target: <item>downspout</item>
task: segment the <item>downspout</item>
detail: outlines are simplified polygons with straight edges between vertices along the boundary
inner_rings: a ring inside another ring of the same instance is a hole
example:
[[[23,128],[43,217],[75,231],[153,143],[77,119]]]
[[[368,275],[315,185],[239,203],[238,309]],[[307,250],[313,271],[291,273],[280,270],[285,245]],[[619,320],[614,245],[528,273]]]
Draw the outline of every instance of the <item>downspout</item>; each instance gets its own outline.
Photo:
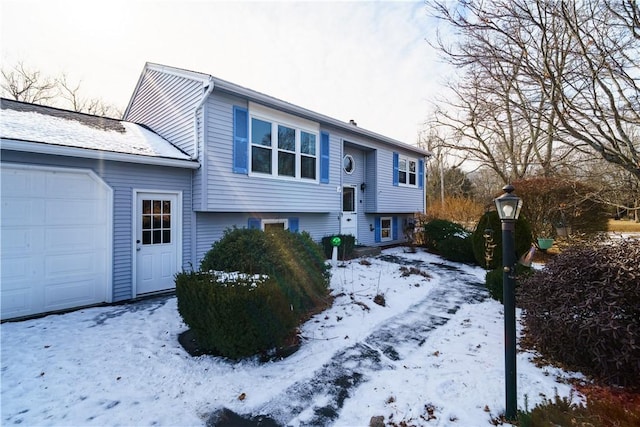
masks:
[[[199,154],[199,143],[198,120],[198,112],[204,104],[214,88],[214,80],[212,76],[209,76],[208,86],[204,86],[206,90],[201,100],[196,107],[194,111],[194,153],[192,157],[193,160],[198,160]]]

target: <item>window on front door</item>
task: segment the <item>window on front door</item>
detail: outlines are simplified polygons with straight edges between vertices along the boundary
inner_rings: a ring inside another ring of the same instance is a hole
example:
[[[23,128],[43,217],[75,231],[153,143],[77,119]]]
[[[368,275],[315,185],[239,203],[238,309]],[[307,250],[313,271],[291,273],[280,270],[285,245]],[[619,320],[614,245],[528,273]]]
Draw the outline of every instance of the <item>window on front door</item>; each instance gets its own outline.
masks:
[[[392,217],[382,217],[381,220],[380,235],[381,241],[388,241],[392,240]]]
[[[164,244],[171,243],[171,200],[162,200],[144,199],[142,202],[142,244],[147,245]]]
[[[355,201],[355,187],[343,187],[343,212],[356,212]]]

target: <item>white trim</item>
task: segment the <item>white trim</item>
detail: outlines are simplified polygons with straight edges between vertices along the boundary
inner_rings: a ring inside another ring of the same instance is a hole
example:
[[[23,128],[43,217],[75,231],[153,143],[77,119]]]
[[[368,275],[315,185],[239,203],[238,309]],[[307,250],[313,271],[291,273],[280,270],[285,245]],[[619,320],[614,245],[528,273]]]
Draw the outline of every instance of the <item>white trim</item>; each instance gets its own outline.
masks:
[[[350,154],[346,154],[343,156],[342,163],[342,169],[346,174],[351,175],[356,169],[356,162],[354,157]],[[344,163],[347,158],[351,158],[352,168],[350,171],[347,171],[344,165]]]
[[[405,155],[399,154],[398,157],[398,186],[414,188],[418,188],[419,174],[419,170],[418,172],[419,164],[419,159],[411,157]],[[402,172],[400,169],[400,162],[404,160],[406,161],[406,170],[404,171],[406,174],[406,183],[402,183],[400,180],[400,173]],[[415,162],[415,172],[413,173],[415,176],[415,184],[409,184],[410,166],[409,168],[410,162]]]
[[[92,169],[63,167],[27,164],[8,162],[2,162],[2,166],[25,170],[33,170],[53,172],[83,173],[89,176],[96,182],[107,190],[107,196],[106,243],[106,268],[107,279],[105,293],[105,302],[110,303],[113,301],[113,258],[114,236],[113,230],[114,224],[114,202],[113,189],[98,175]]]
[[[177,199],[175,212],[177,211],[175,232],[176,252],[176,266],[179,271],[183,269],[183,259],[182,254],[183,238],[183,234],[182,230],[183,226],[183,191],[172,191],[153,189],[145,189],[133,188],[132,193],[131,239],[132,265],[132,298],[138,297],[137,288],[137,245],[136,241],[138,234],[138,217],[140,214],[137,201],[139,194],[146,193],[157,195],[169,195],[176,196]]]
[[[391,216],[381,216],[380,219],[380,240],[381,242],[392,241],[393,239],[393,217]],[[388,228],[389,233],[388,237],[383,237],[383,230],[387,229],[386,227],[383,227],[383,221],[385,221],[388,220],[389,222],[389,226]]]
[[[248,143],[249,147],[248,160],[248,175],[253,177],[268,178],[288,181],[320,184],[320,142],[319,125],[293,116],[255,104],[250,102],[249,115],[249,126]],[[254,147],[271,150],[271,173],[265,173],[252,170],[252,156]],[[271,146],[263,146],[252,142],[253,123],[254,119],[269,123],[271,127]],[[278,148],[278,129],[279,125],[295,130],[295,152]],[[278,174],[278,161],[280,152],[289,153],[295,155],[295,176]],[[315,158],[315,179],[302,177],[302,156]],[[312,156],[302,153],[302,132],[315,136],[315,154]]]
[[[277,224],[281,223],[284,224],[284,229],[287,230],[289,229],[288,219],[284,218],[286,219],[261,219],[261,230],[265,232],[265,224]]]
[[[62,146],[44,143],[7,139],[1,138],[2,143],[1,148],[6,150],[33,153],[82,158],[114,161],[132,163],[184,168],[193,169],[198,169],[200,164],[192,160],[186,160],[121,153],[83,148]]]

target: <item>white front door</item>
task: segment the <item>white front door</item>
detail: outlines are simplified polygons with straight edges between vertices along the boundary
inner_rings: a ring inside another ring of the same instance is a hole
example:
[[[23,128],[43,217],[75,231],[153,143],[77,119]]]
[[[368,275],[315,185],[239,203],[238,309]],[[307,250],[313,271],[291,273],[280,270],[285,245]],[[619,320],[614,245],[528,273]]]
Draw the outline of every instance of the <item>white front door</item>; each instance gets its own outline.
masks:
[[[356,186],[344,186],[342,193],[343,197],[341,223],[341,234],[346,235],[352,235],[357,238],[357,214],[356,191]]]
[[[178,271],[180,264],[179,256],[180,236],[180,211],[178,194],[174,194],[138,192],[136,198],[136,234],[135,238],[136,260],[136,295],[170,289],[175,286],[174,276]]]

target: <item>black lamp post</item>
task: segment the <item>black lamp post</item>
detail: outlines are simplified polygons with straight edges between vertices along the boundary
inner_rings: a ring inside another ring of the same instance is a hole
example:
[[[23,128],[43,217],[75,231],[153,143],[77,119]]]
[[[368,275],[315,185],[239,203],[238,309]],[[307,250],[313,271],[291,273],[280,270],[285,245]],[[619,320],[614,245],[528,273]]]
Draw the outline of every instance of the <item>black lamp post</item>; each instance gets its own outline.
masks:
[[[514,187],[510,184],[503,187],[504,194],[494,200],[502,226],[503,266],[503,291],[505,326],[505,376],[506,406],[505,419],[515,421],[517,413],[516,357],[516,328],[515,305],[515,267],[516,263],[515,248],[515,223],[519,216],[523,201],[513,193]]]

